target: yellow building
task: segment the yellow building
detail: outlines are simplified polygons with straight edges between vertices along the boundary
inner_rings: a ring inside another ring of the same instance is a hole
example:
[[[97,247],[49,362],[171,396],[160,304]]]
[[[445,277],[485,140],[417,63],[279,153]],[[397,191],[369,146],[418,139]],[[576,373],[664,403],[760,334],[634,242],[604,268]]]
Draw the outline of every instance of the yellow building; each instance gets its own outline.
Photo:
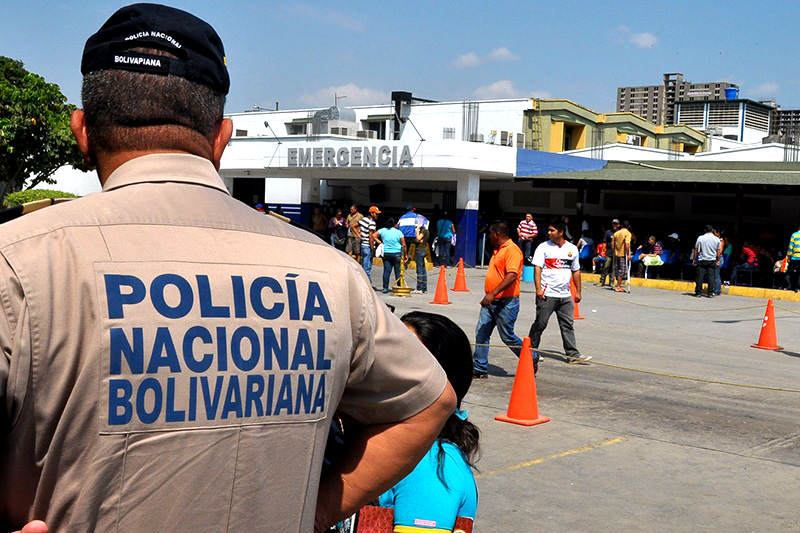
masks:
[[[691,153],[704,151],[706,144],[706,134],[685,125],[655,125],[640,116],[630,112],[610,113],[599,113],[566,99],[532,99],[532,109],[524,111],[523,125],[526,135],[526,148],[550,152],[559,152],[616,143],[624,143],[647,147]]]

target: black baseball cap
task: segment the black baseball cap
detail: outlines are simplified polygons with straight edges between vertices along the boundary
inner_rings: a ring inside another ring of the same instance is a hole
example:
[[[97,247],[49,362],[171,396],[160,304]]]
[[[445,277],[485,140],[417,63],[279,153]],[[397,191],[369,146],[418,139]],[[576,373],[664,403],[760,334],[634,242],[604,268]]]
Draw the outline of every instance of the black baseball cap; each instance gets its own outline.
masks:
[[[81,67],[82,74],[108,69],[177,76],[206,86],[224,95],[229,91],[230,83],[223,44],[218,34],[208,23],[189,13],[175,8],[157,4],[140,3],[124,7],[115,12],[94,35],[87,40],[83,53]],[[172,54],[176,58],[134,51],[134,48],[152,48]]]

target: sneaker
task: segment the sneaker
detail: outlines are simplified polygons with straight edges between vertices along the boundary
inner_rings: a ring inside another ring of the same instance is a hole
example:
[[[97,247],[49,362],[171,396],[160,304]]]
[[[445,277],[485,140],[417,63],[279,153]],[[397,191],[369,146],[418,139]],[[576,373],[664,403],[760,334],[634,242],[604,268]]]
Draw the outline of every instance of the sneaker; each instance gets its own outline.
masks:
[[[485,372],[473,371],[473,379],[487,379],[489,374]]]
[[[388,289],[384,289],[381,291],[385,294],[390,293],[388,292],[392,292]]]
[[[592,359],[592,355],[580,354],[579,355],[571,357],[570,362],[573,363],[582,363],[590,361]]]
[[[423,292],[419,290],[415,289],[411,291],[410,294],[422,294]]]

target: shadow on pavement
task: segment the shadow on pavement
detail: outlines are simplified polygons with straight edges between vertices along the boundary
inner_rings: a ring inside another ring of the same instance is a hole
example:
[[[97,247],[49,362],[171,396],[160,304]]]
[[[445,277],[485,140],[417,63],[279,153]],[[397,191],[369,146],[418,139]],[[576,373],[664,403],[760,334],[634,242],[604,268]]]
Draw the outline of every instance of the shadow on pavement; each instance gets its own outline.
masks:
[[[800,358],[800,353],[794,352],[787,350],[778,350],[778,353],[782,353],[789,356],[794,357]]]
[[[488,372],[489,375],[494,376],[502,377],[511,375],[504,368],[494,365],[490,363],[489,365]]]

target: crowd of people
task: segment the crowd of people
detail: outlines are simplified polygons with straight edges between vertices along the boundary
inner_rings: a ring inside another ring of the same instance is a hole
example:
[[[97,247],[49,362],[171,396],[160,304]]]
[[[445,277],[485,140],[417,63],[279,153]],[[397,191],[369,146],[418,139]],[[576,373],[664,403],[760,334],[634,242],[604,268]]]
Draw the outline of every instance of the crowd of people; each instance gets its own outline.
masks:
[[[573,242],[578,246],[582,271],[600,274],[598,285],[613,287],[614,291],[622,292],[630,276],[676,279],[703,279],[705,284],[711,278],[712,296],[721,294],[722,285],[748,285],[800,291],[800,228],[790,236],[788,244],[784,247],[776,235],[765,231],[754,238],[743,239],[740,246],[726,229],[719,225],[710,225],[699,228],[699,242],[693,238],[684,244],[676,231],[660,237],[655,233],[637,234],[629,221],[615,218],[610,221],[608,228],[602,226],[596,234],[591,231],[588,221],[583,221],[581,236]],[[518,244],[527,259],[536,233],[534,222],[529,212],[518,226]],[[709,246],[712,241],[718,243],[718,256],[712,258]]]

